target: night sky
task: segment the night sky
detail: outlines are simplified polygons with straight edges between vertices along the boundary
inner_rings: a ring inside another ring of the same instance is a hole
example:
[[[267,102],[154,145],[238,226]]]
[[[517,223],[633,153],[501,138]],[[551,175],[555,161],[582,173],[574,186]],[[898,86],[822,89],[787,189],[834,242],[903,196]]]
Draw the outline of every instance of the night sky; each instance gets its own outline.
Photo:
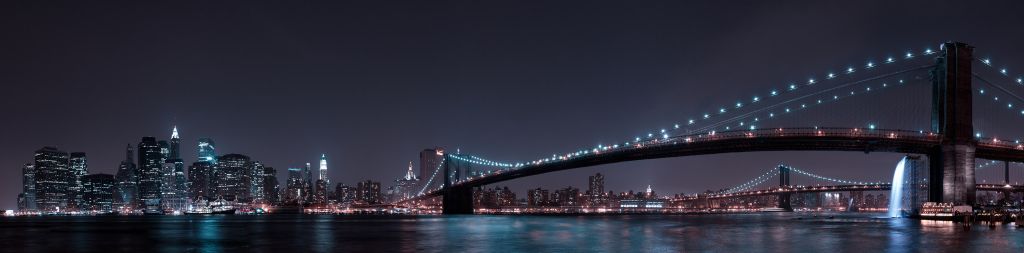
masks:
[[[173,125],[179,126],[186,163],[195,162],[197,137],[210,137],[216,140],[218,154],[242,153],[278,169],[283,183],[286,168],[315,162],[321,153],[327,153],[332,181],[352,184],[363,179],[390,181],[403,175],[409,161],[418,162],[418,151],[437,145],[501,161],[527,160],[633,138],[784,84],[891,54],[936,47],[949,39],[967,42],[1006,66],[1024,69],[1023,1],[956,3],[887,1],[830,3],[814,1],[784,4],[771,1],[696,3],[687,1],[635,2],[412,1],[408,3],[369,1],[333,4],[225,2],[146,4],[50,3],[19,1],[5,3],[0,10],[0,185],[0,209],[14,209],[21,186],[21,169],[43,145],[88,153],[90,173],[114,173],[128,143],[137,144],[143,135],[168,139]],[[529,187],[585,187],[587,174],[606,173],[608,190],[640,190],[650,184],[661,194],[687,193],[736,185],[783,161],[828,176],[865,180],[887,179],[901,154],[822,152],[768,152],[675,158],[616,164],[546,174],[503,183],[522,193]]]

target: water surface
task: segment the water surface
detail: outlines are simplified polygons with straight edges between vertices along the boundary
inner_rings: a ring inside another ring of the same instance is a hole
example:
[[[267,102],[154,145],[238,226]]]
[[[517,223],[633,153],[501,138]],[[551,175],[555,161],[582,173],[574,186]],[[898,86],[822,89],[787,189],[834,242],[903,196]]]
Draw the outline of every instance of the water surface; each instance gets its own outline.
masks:
[[[1024,229],[1009,225],[991,227],[978,225],[968,229],[954,223],[876,218],[885,214],[844,214],[764,213],[732,215],[498,216],[479,215],[463,216],[314,216],[292,215],[244,216],[22,217],[0,219],[0,252],[120,252],[140,250],[158,252],[418,252],[836,252],[1024,252]]]

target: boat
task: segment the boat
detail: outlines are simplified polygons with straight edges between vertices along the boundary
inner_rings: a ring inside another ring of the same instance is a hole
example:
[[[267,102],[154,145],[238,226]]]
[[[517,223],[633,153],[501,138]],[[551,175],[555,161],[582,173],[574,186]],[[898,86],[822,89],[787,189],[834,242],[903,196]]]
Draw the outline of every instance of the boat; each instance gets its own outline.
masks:
[[[199,199],[195,202],[194,206],[184,213],[187,214],[235,214],[236,210],[233,204],[220,197],[214,201],[208,202],[204,199]]]

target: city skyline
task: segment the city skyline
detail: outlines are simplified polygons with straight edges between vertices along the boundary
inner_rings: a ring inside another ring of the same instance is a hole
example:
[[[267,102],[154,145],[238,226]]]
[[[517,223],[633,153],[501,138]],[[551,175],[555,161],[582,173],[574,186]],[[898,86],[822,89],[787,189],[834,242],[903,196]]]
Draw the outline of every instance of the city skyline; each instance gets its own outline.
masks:
[[[600,5],[565,20],[561,11],[487,7],[469,13],[441,5],[394,9],[386,6],[361,6],[404,18],[389,19],[352,12],[324,13],[317,8],[297,7],[278,16],[250,18],[247,11],[268,12],[274,7],[257,4],[239,10],[227,5],[212,4],[218,15],[200,13],[185,20],[188,11],[141,7],[158,15],[139,16],[129,5],[100,10],[88,5],[51,9],[40,6],[23,6],[2,24],[40,23],[33,33],[18,27],[10,29],[20,35],[6,42],[4,67],[13,73],[0,78],[12,92],[3,92],[3,117],[22,122],[0,126],[6,140],[0,148],[0,177],[15,181],[34,150],[47,146],[89,154],[89,172],[115,174],[126,143],[137,143],[142,135],[166,138],[169,125],[180,127],[183,147],[193,147],[200,136],[216,140],[218,154],[244,153],[278,169],[279,179],[286,168],[312,163],[323,153],[331,155],[330,179],[351,184],[365,178],[386,182],[403,175],[406,164],[425,148],[441,147],[512,162],[629,138],[675,124],[753,94],[734,94],[738,90],[767,90],[788,82],[905,51],[937,47],[939,42],[964,38],[1009,68],[1024,66],[1024,54],[1015,48],[1020,38],[998,31],[1013,31],[1020,18],[1005,12],[1018,6],[962,6],[971,25],[950,21],[942,13],[949,5],[902,3],[838,6],[816,2],[810,5],[754,3],[721,16],[699,10],[728,8],[714,4],[700,8],[683,8],[674,4],[635,6],[632,13],[612,5]],[[564,181],[595,172],[625,178],[617,188],[664,184],[667,192],[693,192],[738,183],[713,177],[700,168],[716,168],[715,172],[741,174],[784,162],[802,167],[822,168],[837,177],[871,180],[887,178],[900,155],[814,152],[788,152],[675,158],[608,165],[527,178],[505,184],[524,189],[529,185],[554,187]],[[73,22],[66,13],[89,9],[94,22]],[[21,191],[18,183],[3,181],[1,196],[14,196]],[[922,23],[944,24],[947,30],[918,29]],[[13,198],[2,198],[0,208],[14,209]],[[763,64],[775,59],[803,59],[785,64]],[[195,149],[185,148],[181,157],[196,157]],[[451,18],[435,19],[422,13],[441,13]],[[80,42],[75,46],[53,43],[68,39]],[[912,10],[929,14],[911,17],[902,14]],[[165,31],[180,31],[184,36],[165,37]],[[134,27],[139,20],[155,29]],[[239,31],[229,37],[219,31]],[[767,27],[786,26],[784,32]],[[535,43],[537,35],[548,39]],[[460,20],[478,20],[470,25]]]

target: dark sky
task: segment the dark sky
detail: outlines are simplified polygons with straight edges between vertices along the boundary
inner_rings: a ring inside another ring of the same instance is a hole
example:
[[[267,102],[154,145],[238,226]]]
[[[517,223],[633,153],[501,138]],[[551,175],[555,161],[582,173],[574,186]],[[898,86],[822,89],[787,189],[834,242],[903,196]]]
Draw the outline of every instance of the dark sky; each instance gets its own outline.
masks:
[[[442,146],[498,160],[525,160],[628,139],[635,135],[661,128],[785,83],[907,50],[918,50],[950,40],[966,41],[1009,66],[1024,67],[1023,1],[972,3],[965,1],[848,1],[841,3],[756,1],[719,3],[680,1],[645,2],[412,1],[408,3],[381,1],[334,2],[330,4],[229,2],[97,4],[21,1],[5,3],[0,13],[0,155],[0,209],[15,209],[22,164],[32,161],[33,151],[47,145],[88,153],[91,173],[114,173],[127,143],[135,144],[145,135],[169,138],[172,125],[179,126],[188,163],[194,161],[197,137],[215,138],[219,153],[243,153],[283,171],[328,154],[333,181],[351,183],[361,179],[390,181],[404,174],[405,167],[425,147]],[[598,172],[607,174],[609,190],[639,190],[650,184],[661,193],[691,192],[739,184],[781,161],[831,176],[867,180],[887,179],[900,154],[804,152],[773,152],[676,158],[617,164],[553,173],[504,183],[522,192],[528,187],[585,187],[586,176]]]

